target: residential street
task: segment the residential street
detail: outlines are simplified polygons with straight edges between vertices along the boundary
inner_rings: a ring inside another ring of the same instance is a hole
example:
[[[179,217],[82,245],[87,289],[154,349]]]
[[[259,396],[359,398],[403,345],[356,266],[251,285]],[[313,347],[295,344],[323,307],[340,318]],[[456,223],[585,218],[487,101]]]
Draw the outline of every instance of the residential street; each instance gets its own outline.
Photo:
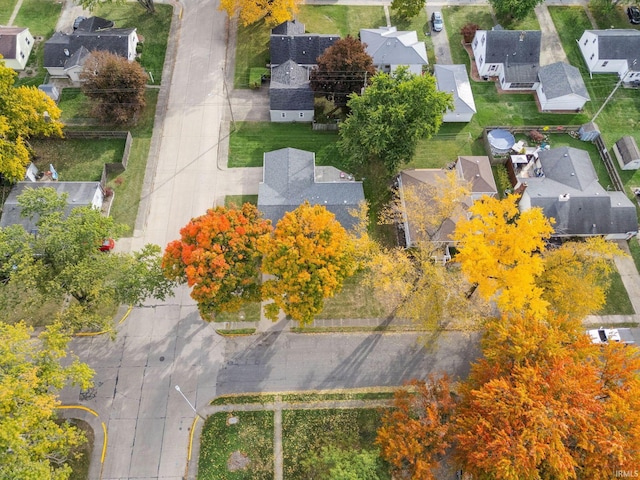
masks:
[[[174,387],[178,384],[186,397],[200,411],[217,395],[230,393],[401,385],[406,379],[426,377],[430,372],[446,372],[456,378],[467,375],[470,362],[479,355],[478,335],[461,332],[446,332],[435,338],[424,338],[419,334],[296,334],[282,331],[283,321],[255,336],[224,338],[215,333],[213,326],[202,321],[186,287],[177,289],[175,298],[135,308],[121,325],[116,340],[103,336],[74,338],[70,348],[96,370],[95,387],[84,393],[75,388],[64,389],[61,400],[66,404],[83,405],[94,410],[99,417],[86,416],[97,434],[91,469],[91,479],[169,479],[195,478],[200,422],[194,438],[196,450],[189,466],[187,460],[189,437],[195,414]],[[169,49],[169,59],[159,101],[154,134],[134,238],[121,243],[120,248],[140,249],[146,242],[163,246],[177,237],[182,226],[214,205],[221,205],[225,195],[255,194],[262,176],[262,168],[228,169],[226,163],[230,120],[262,119],[268,105],[264,93],[227,91],[232,84],[233,51],[227,52],[227,36],[235,34],[227,29],[226,14],[218,11],[218,1],[186,0],[177,8]],[[389,4],[384,0],[307,0],[311,3]],[[439,33],[437,58],[450,58],[445,31]],[[108,440],[104,467],[100,466],[102,433],[100,421],[106,425]],[[455,0],[449,3],[460,5],[487,2],[472,0]],[[430,4],[428,12],[443,2]]]

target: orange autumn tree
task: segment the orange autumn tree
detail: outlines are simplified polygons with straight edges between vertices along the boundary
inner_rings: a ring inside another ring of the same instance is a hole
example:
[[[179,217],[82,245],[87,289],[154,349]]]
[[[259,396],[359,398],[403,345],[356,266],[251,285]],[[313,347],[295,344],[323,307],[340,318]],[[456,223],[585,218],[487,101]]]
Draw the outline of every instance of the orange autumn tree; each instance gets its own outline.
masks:
[[[602,348],[592,345],[582,330],[579,322],[565,317],[527,315],[506,317],[489,322],[483,342],[484,358],[474,365],[469,378],[460,389],[461,401],[455,413],[455,432],[453,436],[456,458],[464,470],[479,479],[531,480],[574,479],[580,478],[599,479],[611,478],[613,470],[639,463],[640,416],[636,413],[640,404],[640,362],[637,349],[611,345]]]
[[[264,256],[262,265],[263,273],[275,276],[263,283],[263,297],[275,301],[265,306],[265,315],[272,320],[276,320],[280,309],[303,325],[312,322],[315,315],[322,311],[325,300],[341,290],[345,279],[352,275],[356,268],[354,253],[354,244],[350,236],[335,218],[334,214],[321,205],[311,205],[306,201],[293,211],[287,213],[277,224],[271,237],[265,237],[260,243],[260,249]]]
[[[236,311],[245,303],[260,301],[259,269],[261,256],[257,248],[258,241],[271,231],[270,223],[260,217],[260,213],[254,205],[246,203],[240,209],[220,207],[208,210],[206,214],[191,220],[180,232],[181,238],[172,242],[166,247],[162,264],[164,274],[168,279],[186,282],[192,288],[191,297],[197,302],[202,318],[209,320],[219,312]]]
[[[546,314],[548,302],[542,298],[542,289],[536,285],[536,280],[544,270],[543,260],[539,253],[545,251],[545,242],[554,230],[540,208],[533,208],[520,213],[516,196],[510,196],[502,200],[485,196],[470,207],[471,218],[458,222],[454,236],[458,250],[455,260],[460,264],[469,281],[478,285],[478,290],[483,299],[493,299],[502,312]]]
[[[408,474],[409,478],[417,480],[436,480],[434,473],[439,466],[439,462],[449,446],[450,417],[453,412],[455,404],[448,377],[435,378],[431,375],[426,382],[414,380],[409,383],[409,388],[398,389],[394,397],[393,408],[385,412],[382,417],[382,425],[377,434],[376,443],[381,447],[381,456],[390,463],[400,475]]]

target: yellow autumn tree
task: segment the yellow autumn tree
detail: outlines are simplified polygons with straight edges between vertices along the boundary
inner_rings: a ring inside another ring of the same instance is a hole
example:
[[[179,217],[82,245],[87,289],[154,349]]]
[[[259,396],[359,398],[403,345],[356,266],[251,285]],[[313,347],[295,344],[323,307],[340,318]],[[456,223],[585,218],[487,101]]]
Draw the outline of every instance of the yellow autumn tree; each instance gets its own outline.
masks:
[[[347,232],[335,218],[334,214],[321,205],[311,205],[306,201],[295,210],[287,213],[276,225],[272,236],[261,238],[259,248],[263,254],[262,272],[276,277],[263,282],[263,297],[275,301],[265,307],[265,315],[275,321],[280,309],[303,325],[312,322],[315,316],[322,311],[325,299],[331,297],[342,288],[344,280],[353,274],[356,268],[354,257],[354,246]]]
[[[219,9],[227,12],[230,18],[237,14],[239,20],[244,27],[263,19],[268,26],[274,26],[294,18],[295,13],[297,13],[300,0],[221,0]]]
[[[49,96],[35,87],[22,86],[18,87],[14,86],[16,74],[13,70],[5,66],[4,62],[0,60],[0,176],[12,182],[24,179],[25,171],[30,159],[26,143],[26,139],[37,136],[50,137],[62,137],[62,125],[60,121],[61,111]]]
[[[533,208],[519,213],[515,195],[501,200],[485,196],[469,208],[472,217],[457,224],[454,236],[458,247],[456,258],[469,281],[478,285],[478,291],[483,298],[495,300],[498,307],[503,312],[543,314],[547,311],[548,303],[543,297],[543,289],[535,283],[544,270],[544,263],[540,253],[545,251],[545,240],[549,238],[553,230],[551,223],[539,208]]]
[[[565,242],[561,247],[546,251],[543,256],[544,269],[542,273],[536,280],[536,285],[543,289],[543,297],[557,314],[581,319],[600,310],[606,302],[606,294],[610,284],[610,275],[614,268],[613,260],[615,256],[625,255],[614,243],[607,241],[600,237],[595,237],[582,241]]]

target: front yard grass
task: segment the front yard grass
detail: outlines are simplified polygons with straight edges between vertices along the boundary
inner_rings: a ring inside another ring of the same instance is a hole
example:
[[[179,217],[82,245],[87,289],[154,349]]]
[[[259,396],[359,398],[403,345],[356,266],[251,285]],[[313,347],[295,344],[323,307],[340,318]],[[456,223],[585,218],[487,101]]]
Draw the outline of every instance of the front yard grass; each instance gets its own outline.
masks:
[[[604,2],[589,1],[588,7],[594,18],[599,29],[608,29],[612,28],[619,29],[640,29],[640,26],[631,24],[626,14],[627,4],[621,5],[615,4],[613,7],[611,4],[605,5]]]
[[[631,315],[635,313],[627,292],[620,275],[615,266],[614,269],[610,275],[610,281],[611,283],[606,295],[606,302],[602,309],[596,314],[601,315]]]
[[[217,315],[216,316],[213,321],[217,323],[220,322],[256,321],[260,321],[261,305],[260,301],[246,304],[237,312],[223,312]]]
[[[31,33],[34,37],[41,36],[46,40],[54,33],[56,24],[62,8],[62,4],[58,2],[53,2],[50,0],[24,0],[16,17],[14,23],[15,26],[28,27]]]
[[[244,122],[235,122],[236,128],[230,135],[228,167],[258,167],[263,165],[263,153],[287,147],[297,148],[315,152],[317,165],[332,165],[340,168],[341,160],[336,143],[338,139],[337,132],[321,131],[312,131],[310,124],[293,123]]]
[[[326,410],[283,410],[282,430],[284,461],[284,478],[294,480],[302,480],[310,478],[308,464],[314,457],[320,453],[323,447],[333,447],[343,451],[378,451],[374,443],[379,426],[380,428],[381,411],[376,409],[330,409]],[[381,458],[378,463],[378,479],[391,479],[388,465]]]
[[[0,0],[0,25],[7,25],[10,17],[17,2],[16,0]]]
[[[356,318],[379,318],[388,317],[392,313],[389,308],[377,301],[372,288],[364,286],[362,280],[362,275],[356,275],[347,279],[344,284],[342,291],[337,294],[333,297],[326,300],[323,311],[316,318],[327,319]]]
[[[238,480],[242,479],[261,480],[273,480],[273,411],[257,411],[252,412],[217,413],[207,418],[202,431],[200,453],[198,467],[198,480]],[[230,471],[229,466],[241,467],[242,463],[237,460],[248,459],[248,465],[244,468],[239,468],[234,471]],[[234,424],[228,424],[228,419],[233,416],[239,420]]]
[[[229,208],[233,206],[240,207],[246,203],[251,203],[249,204],[257,205],[258,199],[258,195],[226,195],[225,198],[225,207]]]

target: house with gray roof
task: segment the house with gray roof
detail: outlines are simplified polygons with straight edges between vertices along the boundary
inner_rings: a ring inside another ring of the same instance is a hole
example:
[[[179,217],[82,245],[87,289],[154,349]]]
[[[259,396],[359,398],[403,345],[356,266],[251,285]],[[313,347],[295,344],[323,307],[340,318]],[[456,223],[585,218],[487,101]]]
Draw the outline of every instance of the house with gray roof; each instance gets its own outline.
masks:
[[[542,111],[575,111],[582,110],[586,102],[590,100],[585,84],[579,70],[575,67],[563,62],[557,62],[539,68],[538,75],[540,82],[536,90],[537,97]]]
[[[113,23],[107,20],[101,21],[94,21],[90,18],[80,23],[79,27],[72,33],[68,34],[57,31],[44,45],[44,66],[52,77],[59,78],[68,78],[75,82],[79,82],[82,69],[87,56],[94,51],[107,51],[125,58],[132,62],[136,56],[136,48],[139,40],[135,28],[111,28],[105,27],[105,22]]]
[[[479,76],[487,78],[497,77],[501,88],[505,90],[534,90],[539,86],[538,71],[540,65],[541,31],[525,31],[505,30],[495,27],[491,30],[477,30],[472,43],[472,48]]]
[[[272,29],[270,39],[270,57],[271,81],[269,90],[270,102],[270,119],[274,122],[312,122],[314,118],[314,95],[309,83],[309,72],[317,63],[317,58],[323,54],[326,49],[335,43],[341,37],[337,35],[328,35],[309,33],[305,33],[305,25],[293,20],[282,23]]]
[[[360,29],[360,38],[365,47],[366,52],[372,57],[376,70],[388,73],[393,71],[400,66],[407,66],[410,72],[421,76],[423,67],[429,63],[424,42],[419,42],[416,31],[398,31],[395,26],[387,26],[374,29]]]
[[[0,54],[6,66],[20,72],[25,68],[34,44],[34,39],[28,28],[22,27],[0,27]]]
[[[354,181],[353,177],[333,167],[315,166],[315,153],[293,148],[284,148],[264,153],[263,180],[259,185],[258,200],[258,209],[275,225],[286,213],[294,210],[306,200],[312,205],[323,205],[332,213],[345,229],[352,229],[357,223],[357,219],[349,211],[355,209],[364,201],[362,182]]]
[[[0,219],[0,227],[5,227],[19,224],[23,226],[27,232],[32,232],[36,230],[36,225],[39,218],[36,214],[32,219],[21,216],[22,209],[18,203],[18,197],[27,189],[48,188],[54,188],[59,195],[65,193],[68,195],[66,208],[63,215],[68,216],[74,208],[88,206],[98,209],[102,208],[104,197],[104,192],[99,182],[63,181],[57,182],[38,182],[24,181],[15,183],[5,202]]]
[[[453,95],[454,106],[453,110],[445,112],[443,118],[443,122],[470,122],[476,111],[476,107],[469,79],[465,65],[434,65],[434,74],[438,90],[444,92],[449,93]]]
[[[589,236],[603,236],[609,239],[625,239],[638,231],[636,208],[623,192],[615,191],[608,191],[600,185],[588,152],[570,147],[562,147],[539,152],[535,167],[536,175],[518,176],[519,187],[524,189],[519,202],[520,211],[525,211],[534,207],[540,207],[547,218],[554,218],[554,237]]]
[[[633,136],[624,136],[615,143],[613,149],[616,157],[621,169],[626,170],[638,170],[640,167],[640,150]]]
[[[608,30],[586,30],[581,37],[578,44],[590,74],[597,73],[616,73],[626,83],[640,83],[640,31],[632,29],[610,29]]]
[[[299,65],[292,60],[288,61],[272,69],[269,91],[270,109],[270,118],[272,122],[312,122],[314,117],[314,93],[310,85],[308,69]]]

